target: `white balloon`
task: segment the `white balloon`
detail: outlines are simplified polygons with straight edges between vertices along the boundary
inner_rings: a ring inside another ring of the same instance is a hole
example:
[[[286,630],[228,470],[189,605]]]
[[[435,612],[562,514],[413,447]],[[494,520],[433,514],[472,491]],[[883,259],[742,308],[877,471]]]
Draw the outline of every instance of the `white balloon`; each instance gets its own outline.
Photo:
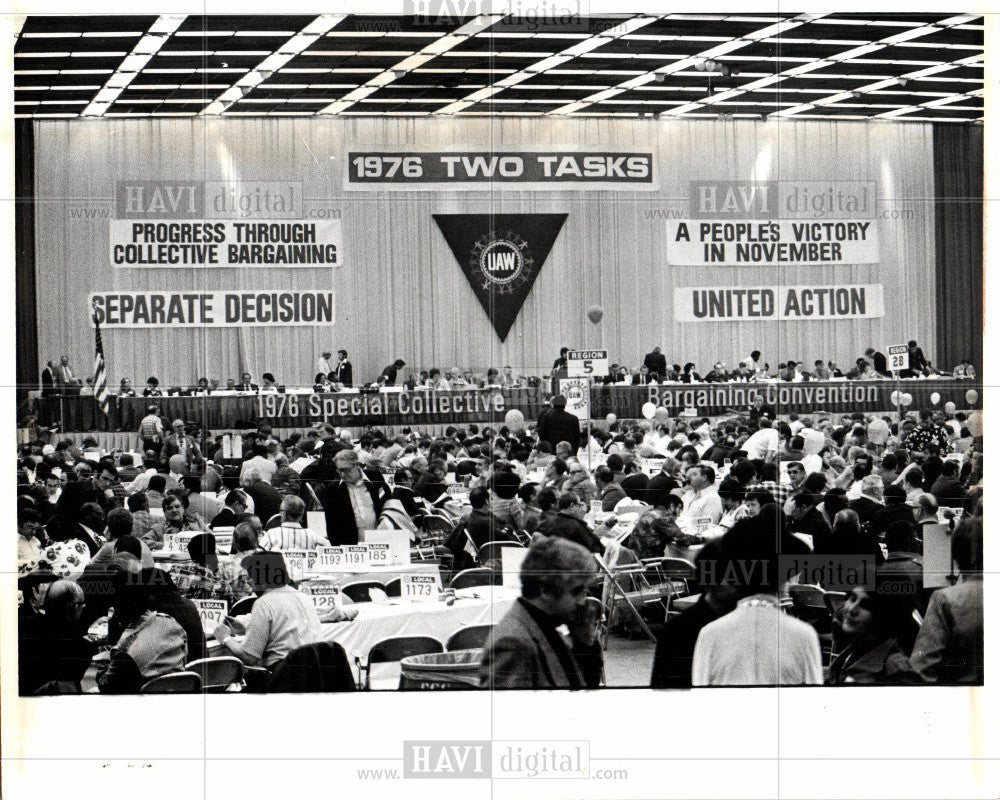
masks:
[[[930,400],[933,405],[937,405],[941,400],[941,395],[937,392],[933,392],[930,396]]]
[[[903,393],[900,399],[900,404],[905,407],[907,407],[911,405],[913,401],[913,396],[909,393]]]
[[[510,409],[505,416],[505,424],[512,432],[518,432],[524,428],[524,418],[522,412],[517,409]]]
[[[887,442],[890,432],[888,424],[882,418],[876,418],[871,421],[868,426],[867,431],[868,438],[873,444],[882,445]]]
[[[956,410],[956,406],[954,402],[949,401],[944,405],[944,410],[949,414],[954,414]]]
[[[613,413],[609,413],[606,417],[607,424],[614,424],[617,420],[617,416]]]
[[[647,402],[643,404],[643,405],[641,410],[643,417],[647,419],[651,419],[655,417],[657,407],[651,402]]]
[[[658,407],[655,412],[655,417],[656,421],[660,423],[666,423],[669,419],[669,411],[664,407]]]
[[[894,390],[890,396],[891,403],[896,406],[901,404],[901,400],[902,394],[898,390]]]
[[[983,435],[982,420],[982,412],[977,410],[970,413],[968,419],[968,426],[970,431],[974,437],[980,437]]]
[[[966,399],[969,405],[973,405],[978,401],[979,397],[978,391],[974,389],[969,389],[966,393]]]

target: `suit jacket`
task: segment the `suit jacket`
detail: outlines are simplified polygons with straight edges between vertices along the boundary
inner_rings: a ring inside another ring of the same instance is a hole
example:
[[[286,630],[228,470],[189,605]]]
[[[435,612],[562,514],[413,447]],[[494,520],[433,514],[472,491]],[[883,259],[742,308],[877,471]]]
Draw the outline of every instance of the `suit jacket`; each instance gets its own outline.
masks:
[[[243,489],[254,501],[255,515],[260,519],[262,524],[266,524],[269,519],[279,513],[283,495],[269,484],[261,480],[256,480],[251,482]]]
[[[180,443],[177,435],[172,433],[164,439],[163,445],[160,456],[161,460],[164,464],[169,463],[170,457],[180,453]],[[201,454],[197,443],[193,437],[185,435],[187,451],[187,460],[189,464],[196,458],[200,458]]]
[[[599,539],[583,521],[569,514],[560,512],[541,522],[538,527],[538,532],[546,536],[560,536],[576,543],[595,553],[602,553],[604,548]]]
[[[900,646],[895,638],[890,638],[866,653],[850,661],[852,654],[850,649],[843,652],[831,662],[827,684],[855,683],[862,684],[901,684],[918,682]]]
[[[344,481],[340,480],[323,489],[318,495],[325,513],[328,539],[333,546],[358,543],[359,537],[354,511],[347,485]],[[387,486],[365,479],[364,484],[371,497],[376,517],[380,514],[383,506],[390,495]]]
[[[335,382],[341,383],[347,387],[353,386],[353,371],[352,366],[349,360],[345,360],[338,365],[333,371],[334,378]]]
[[[662,380],[666,375],[667,371],[665,354],[660,353],[651,352],[645,355],[643,365],[647,367],[650,373],[657,373]]]
[[[224,507],[216,516],[211,519],[209,526],[211,528],[235,527],[240,521],[240,516],[235,513],[230,507]]]
[[[522,603],[518,600],[495,626],[485,644],[480,672],[481,688],[535,689],[570,688],[574,685],[540,626],[536,623]],[[583,685],[583,676],[574,660],[578,685]]]
[[[570,445],[574,454],[580,448],[580,422],[577,417],[559,408],[553,408],[537,423],[537,433],[541,441],[548,441],[554,453],[559,441],[567,441]]]

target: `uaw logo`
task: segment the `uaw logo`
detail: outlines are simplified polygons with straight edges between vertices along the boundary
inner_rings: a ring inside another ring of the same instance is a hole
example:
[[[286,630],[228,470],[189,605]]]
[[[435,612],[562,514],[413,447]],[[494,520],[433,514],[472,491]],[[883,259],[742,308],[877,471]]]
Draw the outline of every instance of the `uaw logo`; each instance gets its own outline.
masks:
[[[473,250],[470,267],[478,268],[484,279],[482,288],[486,290],[494,289],[501,293],[512,293],[516,287],[528,281],[534,270],[534,262],[528,242],[514,231],[508,230],[498,235],[492,231],[477,242]]]
[[[577,385],[573,385],[568,387],[563,391],[567,399],[567,403],[572,406],[579,406],[584,404],[585,400],[584,394],[585,390],[584,387]]]
[[[512,214],[508,215],[468,214],[434,214],[434,219],[501,341],[505,340],[567,218],[568,214]]]

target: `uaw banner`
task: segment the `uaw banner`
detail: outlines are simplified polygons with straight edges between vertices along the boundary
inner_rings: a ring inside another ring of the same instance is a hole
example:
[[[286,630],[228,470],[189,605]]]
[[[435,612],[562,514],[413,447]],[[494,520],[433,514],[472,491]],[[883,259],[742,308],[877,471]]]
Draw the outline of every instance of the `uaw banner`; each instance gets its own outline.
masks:
[[[501,341],[505,340],[569,214],[433,214],[434,219]]]

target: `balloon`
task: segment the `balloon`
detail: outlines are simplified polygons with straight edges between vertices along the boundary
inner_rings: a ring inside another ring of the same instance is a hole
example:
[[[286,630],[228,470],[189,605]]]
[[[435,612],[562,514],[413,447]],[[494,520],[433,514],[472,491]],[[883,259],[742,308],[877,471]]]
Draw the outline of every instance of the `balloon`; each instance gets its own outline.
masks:
[[[954,402],[949,401],[944,405],[944,410],[949,414],[954,414],[956,410],[956,406]]]
[[[974,389],[969,389],[966,393],[966,399],[969,405],[973,405],[978,401],[979,397],[978,391]]]
[[[903,393],[900,399],[900,404],[905,407],[907,407],[911,405],[913,401],[913,396],[909,393]]]
[[[982,422],[982,412],[977,410],[970,413],[968,417],[968,426],[970,431],[974,437],[980,437],[983,435]]]
[[[941,395],[937,392],[933,392],[930,396],[930,400],[933,405],[937,405],[941,400]]]
[[[617,420],[617,416],[613,413],[609,413],[606,417],[606,421],[609,425],[613,425]]]
[[[599,306],[590,306],[587,312],[587,315],[591,322],[595,324],[599,323],[602,319],[604,314],[603,309]]]
[[[513,432],[517,432],[524,429],[524,418],[522,412],[516,409],[510,409],[505,416],[505,425]]]
[[[902,395],[898,390],[894,390],[890,396],[891,403],[895,406],[901,405],[901,399]]]
[[[661,406],[655,410],[655,418],[658,423],[666,423],[669,419],[669,412],[666,408]]]
[[[641,410],[643,417],[647,419],[651,419],[655,416],[657,408],[652,402],[645,402],[642,407]]]
[[[883,445],[887,442],[890,432],[888,424],[882,418],[875,418],[869,424],[867,430],[868,439],[874,444],[879,445]]]

